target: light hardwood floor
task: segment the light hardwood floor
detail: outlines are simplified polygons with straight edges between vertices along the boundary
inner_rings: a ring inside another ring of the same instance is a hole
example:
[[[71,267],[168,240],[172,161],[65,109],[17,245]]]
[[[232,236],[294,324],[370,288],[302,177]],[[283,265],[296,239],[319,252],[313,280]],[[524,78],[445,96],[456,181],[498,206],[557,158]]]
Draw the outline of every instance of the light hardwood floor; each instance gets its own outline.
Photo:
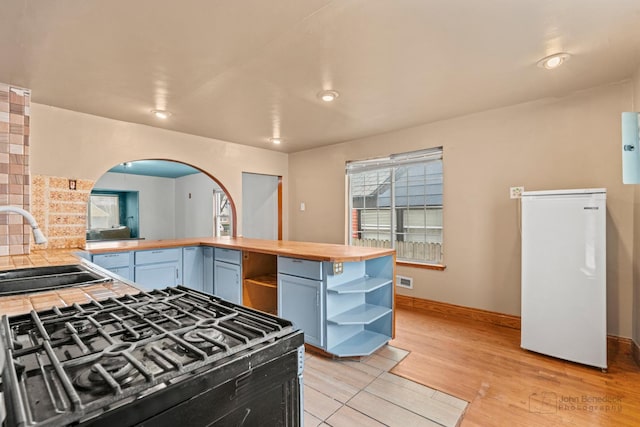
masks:
[[[607,372],[533,353],[520,348],[520,331],[477,321],[451,318],[446,315],[398,308],[396,320],[396,338],[389,344],[412,352],[390,371],[390,372],[470,402],[462,421],[462,427],[518,426],[640,426],[640,369],[633,360],[628,350],[610,346],[608,357],[609,368]]]

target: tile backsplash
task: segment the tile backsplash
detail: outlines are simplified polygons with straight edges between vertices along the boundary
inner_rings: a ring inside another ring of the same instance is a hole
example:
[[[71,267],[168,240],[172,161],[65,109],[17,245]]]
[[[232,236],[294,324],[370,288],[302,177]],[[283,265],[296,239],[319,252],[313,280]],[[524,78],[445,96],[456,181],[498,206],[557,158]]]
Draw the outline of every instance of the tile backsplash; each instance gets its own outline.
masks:
[[[48,240],[46,247],[55,249],[68,248],[83,248],[86,240],[86,219],[88,202],[91,190],[96,181],[80,179],[75,180],[75,185],[70,185],[69,178],[37,175],[33,175],[32,180],[32,213]]]
[[[0,205],[11,205],[30,210],[29,138],[30,122],[30,91],[0,83]],[[10,213],[0,214],[0,256],[24,254],[28,254],[31,240],[31,228],[21,215]]]

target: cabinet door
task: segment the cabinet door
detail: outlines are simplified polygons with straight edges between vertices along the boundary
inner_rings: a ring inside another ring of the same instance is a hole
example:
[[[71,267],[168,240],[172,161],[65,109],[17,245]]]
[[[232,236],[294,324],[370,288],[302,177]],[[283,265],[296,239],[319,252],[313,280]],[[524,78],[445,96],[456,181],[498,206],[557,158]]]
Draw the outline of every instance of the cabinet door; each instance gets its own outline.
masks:
[[[239,265],[241,262],[241,251],[239,250],[224,248],[216,247],[214,251],[215,255],[215,260]]]
[[[91,261],[97,265],[119,275],[128,280],[132,280],[130,266],[132,255],[130,252],[120,252],[118,253],[96,254],[92,256]]]
[[[109,268],[108,270],[127,280],[131,280],[130,272],[130,268],[127,266],[128,267],[123,267]]]
[[[203,252],[201,247],[185,247],[183,250],[183,280],[182,284],[185,286],[196,290],[203,291]]]
[[[293,322],[294,326],[303,330],[305,338],[305,342],[323,348],[325,343],[324,334],[324,301],[323,282],[319,281],[281,274],[278,274],[278,316]]]
[[[179,269],[177,263],[160,263],[149,265],[135,266],[135,282],[146,290],[161,289],[170,286],[177,286],[179,275]]]
[[[214,248],[210,247],[203,247],[203,291],[213,295],[214,289]]]
[[[219,261],[215,261],[214,274],[214,294],[228,301],[239,304],[242,304],[241,275],[239,265],[231,264]]]
[[[180,248],[172,248],[168,249],[162,249],[152,250],[136,251],[134,255],[134,263],[137,265],[157,263],[181,262],[182,256],[182,252]]]

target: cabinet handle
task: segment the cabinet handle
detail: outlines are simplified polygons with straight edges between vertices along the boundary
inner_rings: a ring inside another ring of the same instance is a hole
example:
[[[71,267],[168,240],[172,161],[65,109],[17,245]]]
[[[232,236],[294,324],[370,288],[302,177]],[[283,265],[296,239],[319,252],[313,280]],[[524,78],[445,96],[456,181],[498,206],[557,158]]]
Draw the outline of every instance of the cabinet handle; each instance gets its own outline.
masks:
[[[161,250],[155,250],[157,251],[153,251],[150,253],[157,254],[164,252]]]
[[[295,263],[302,263],[303,261],[304,260],[295,259],[290,260]]]
[[[316,305],[319,306],[320,295],[320,291],[318,289],[316,292]]]

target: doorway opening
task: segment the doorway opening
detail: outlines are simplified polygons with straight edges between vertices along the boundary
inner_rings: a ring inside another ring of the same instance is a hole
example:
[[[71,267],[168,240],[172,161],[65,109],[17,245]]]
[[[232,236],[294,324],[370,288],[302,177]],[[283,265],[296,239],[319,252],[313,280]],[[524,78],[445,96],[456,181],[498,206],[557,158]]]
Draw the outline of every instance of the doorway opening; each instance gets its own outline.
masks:
[[[146,239],[153,240],[219,236],[223,235],[236,236],[236,213],[235,206],[225,187],[214,177],[207,172],[181,162],[162,159],[152,159],[125,162],[115,166],[107,171],[95,184],[90,197],[87,213],[87,241],[106,240]],[[224,209],[224,219],[216,209],[217,202]]]

